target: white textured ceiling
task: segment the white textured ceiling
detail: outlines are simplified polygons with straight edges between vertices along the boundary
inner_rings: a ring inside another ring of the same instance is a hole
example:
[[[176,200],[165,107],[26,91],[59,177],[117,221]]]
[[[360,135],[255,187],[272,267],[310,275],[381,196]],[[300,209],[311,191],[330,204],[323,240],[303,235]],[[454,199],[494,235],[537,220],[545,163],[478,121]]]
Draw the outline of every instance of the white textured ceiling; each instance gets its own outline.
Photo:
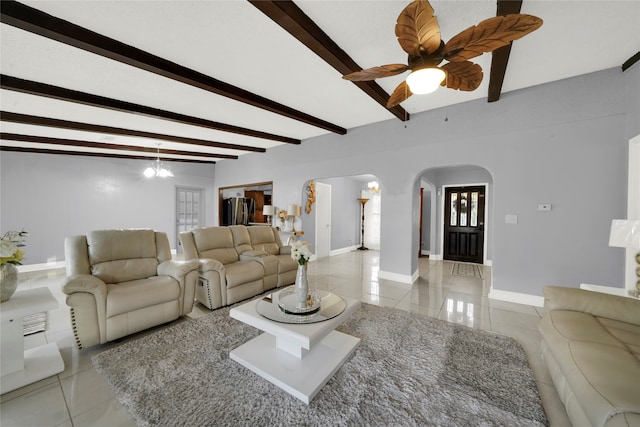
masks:
[[[52,1],[23,1],[37,9],[347,129],[396,118],[284,30],[246,1]],[[0,72],[5,75],[31,80],[302,140],[324,134],[328,131],[269,112],[3,24],[0,29]],[[543,18],[544,26],[513,44],[502,93],[613,67],[618,67],[640,49],[640,1],[580,1],[525,0],[522,11]],[[295,1],[299,7],[363,68],[384,64],[406,62],[406,55],[397,43],[394,33],[396,18],[409,1],[317,1]],[[266,148],[277,146],[279,142],[234,134],[5,90],[0,90],[1,109],[5,111]],[[432,0],[444,41],[464,29],[496,14],[496,0]],[[483,67],[485,78],[480,88],[473,92],[462,92],[441,88],[434,94],[412,97],[401,106],[411,114],[473,99],[486,98],[491,54],[472,59]],[[56,129],[2,122],[2,132],[128,145],[155,147],[157,140]],[[207,153],[242,155],[243,151],[202,147],[164,141],[161,148]],[[389,93],[403,80],[402,75],[376,81]],[[79,150],[3,140],[1,145]]]

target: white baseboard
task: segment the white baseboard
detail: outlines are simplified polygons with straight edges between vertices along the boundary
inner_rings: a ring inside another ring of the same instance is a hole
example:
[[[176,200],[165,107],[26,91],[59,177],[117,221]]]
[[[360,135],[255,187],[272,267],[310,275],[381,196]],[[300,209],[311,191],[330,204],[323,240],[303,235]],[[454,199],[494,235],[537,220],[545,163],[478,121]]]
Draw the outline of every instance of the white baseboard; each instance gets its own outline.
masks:
[[[491,299],[510,302],[515,303],[540,307],[544,307],[544,297],[540,296],[533,295],[500,290],[492,288],[488,294],[488,298]]]
[[[421,255],[429,256],[430,254],[430,250],[421,250]]]
[[[418,279],[419,275],[419,271],[417,269],[411,276],[380,270],[378,273],[378,277],[381,279],[390,280],[402,283],[411,285]]]
[[[334,256],[350,252],[357,249],[360,246],[356,245],[353,245],[355,246],[351,246],[334,250],[331,250],[329,255],[332,256]]]

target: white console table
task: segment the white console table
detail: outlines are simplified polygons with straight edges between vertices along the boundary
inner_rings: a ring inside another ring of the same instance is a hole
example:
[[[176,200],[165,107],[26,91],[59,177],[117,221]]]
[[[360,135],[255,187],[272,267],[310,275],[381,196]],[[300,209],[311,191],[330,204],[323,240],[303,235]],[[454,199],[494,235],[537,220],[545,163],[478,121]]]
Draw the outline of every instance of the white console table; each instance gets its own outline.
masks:
[[[58,307],[58,303],[48,288],[41,287],[16,292],[8,301],[0,304],[0,319],[1,323],[0,358],[0,395],[64,371],[64,363],[56,343],[51,343],[27,350],[24,349],[23,320],[24,316],[31,314],[47,311]]]

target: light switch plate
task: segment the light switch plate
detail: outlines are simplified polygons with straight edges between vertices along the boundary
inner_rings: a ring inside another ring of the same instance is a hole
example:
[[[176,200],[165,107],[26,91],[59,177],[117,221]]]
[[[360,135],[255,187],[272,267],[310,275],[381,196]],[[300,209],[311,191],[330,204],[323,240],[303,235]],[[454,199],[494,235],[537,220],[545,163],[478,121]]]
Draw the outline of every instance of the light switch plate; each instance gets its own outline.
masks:
[[[518,216],[514,214],[507,214],[505,217],[505,223],[508,224],[517,224],[518,222]]]
[[[538,211],[551,211],[552,207],[552,205],[550,204],[539,204],[538,207]]]

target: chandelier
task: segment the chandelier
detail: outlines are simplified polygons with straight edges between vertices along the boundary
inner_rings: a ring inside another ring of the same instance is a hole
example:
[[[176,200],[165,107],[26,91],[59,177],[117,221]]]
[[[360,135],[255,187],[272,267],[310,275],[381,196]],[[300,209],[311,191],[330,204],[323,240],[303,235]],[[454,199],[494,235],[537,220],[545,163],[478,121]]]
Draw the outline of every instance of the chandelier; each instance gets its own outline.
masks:
[[[161,178],[170,177],[174,177],[174,175],[170,169],[161,162],[160,157],[160,152],[159,150],[160,144],[157,144],[157,158],[155,162],[151,162],[143,172],[144,175],[149,178],[154,177],[163,177]]]

